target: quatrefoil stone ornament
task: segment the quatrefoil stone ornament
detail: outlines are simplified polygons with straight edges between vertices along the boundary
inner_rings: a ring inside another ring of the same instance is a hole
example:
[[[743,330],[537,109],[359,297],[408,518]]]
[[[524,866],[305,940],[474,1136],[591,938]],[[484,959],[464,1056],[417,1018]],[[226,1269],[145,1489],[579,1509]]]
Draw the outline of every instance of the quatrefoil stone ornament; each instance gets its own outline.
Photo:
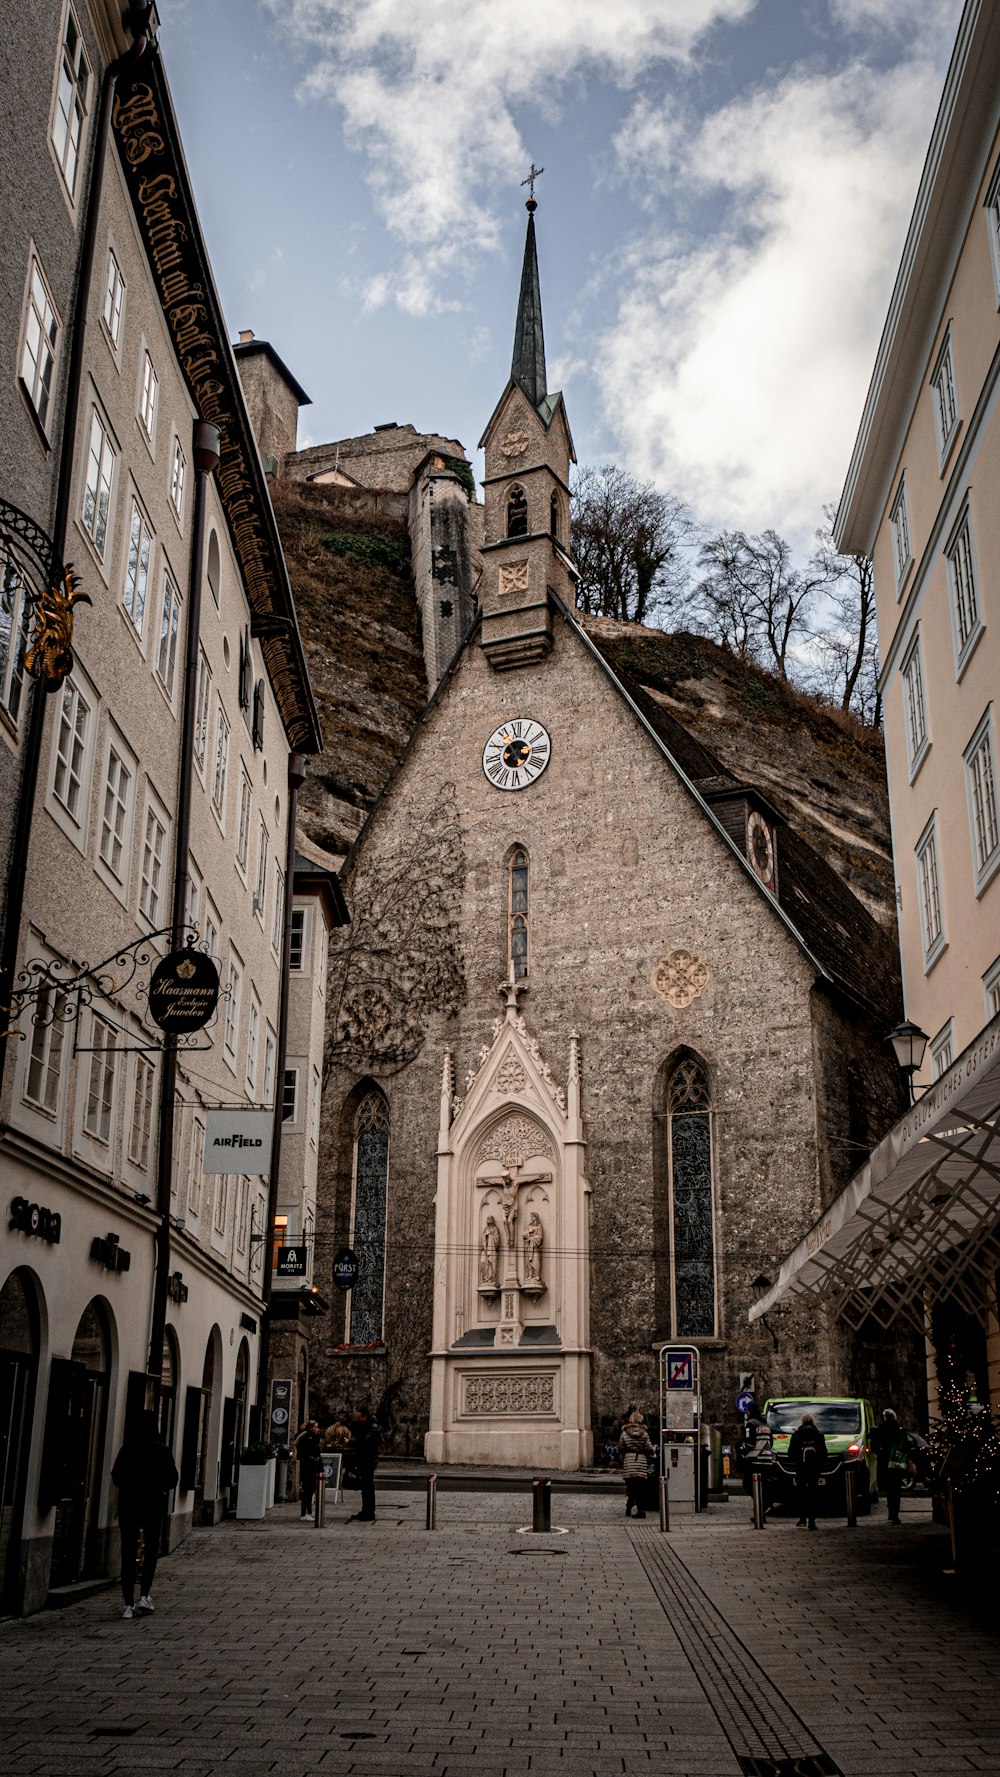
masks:
[[[505,434],[501,442],[501,452],[507,459],[512,459],[522,456],[528,448],[528,436],[522,429],[515,428]]]
[[[676,1009],[686,1008],[704,992],[710,978],[710,970],[697,956],[685,949],[677,949],[671,952],[658,963],[651,976],[651,984],[660,998]]]

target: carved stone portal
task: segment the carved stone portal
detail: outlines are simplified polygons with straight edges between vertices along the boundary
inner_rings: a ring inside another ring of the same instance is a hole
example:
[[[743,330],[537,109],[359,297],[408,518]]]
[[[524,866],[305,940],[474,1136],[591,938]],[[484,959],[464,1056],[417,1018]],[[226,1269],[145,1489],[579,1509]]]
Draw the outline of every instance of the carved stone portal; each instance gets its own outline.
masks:
[[[509,1414],[552,1413],[554,1409],[554,1379],[552,1375],[519,1374],[493,1377],[465,1377],[464,1412],[471,1414]]]
[[[685,949],[675,949],[658,963],[651,976],[651,984],[661,999],[677,1009],[685,1008],[702,995],[710,979],[710,970],[697,956]]]

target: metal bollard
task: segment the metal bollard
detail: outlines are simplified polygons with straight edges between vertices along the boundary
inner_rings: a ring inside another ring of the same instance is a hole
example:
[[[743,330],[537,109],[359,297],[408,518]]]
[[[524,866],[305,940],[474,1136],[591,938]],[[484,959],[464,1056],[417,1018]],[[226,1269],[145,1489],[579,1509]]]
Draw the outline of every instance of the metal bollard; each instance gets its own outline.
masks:
[[[436,1530],[436,1512],[438,1477],[436,1473],[428,1476],[427,1483],[426,1518],[426,1530]]]
[[[845,1466],[846,1523],[849,1528],[857,1527],[857,1516],[855,1494],[855,1479],[853,1471]]]
[[[325,1475],[321,1473],[316,1477],[314,1500],[314,1527],[319,1528],[324,1528],[325,1510],[325,1496],[326,1484]]]
[[[551,1482],[546,1478],[538,1477],[533,1482],[533,1517],[532,1528],[533,1532],[549,1533],[551,1529]]]
[[[669,1490],[668,1475],[665,1473],[660,1476],[659,1483],[659,1527],[662,1534],[670,1531],[669,1510]]]
[[[765,1528],[766,1521],[764,1497],[764,1480],[761,1474],[754,1472],[751,1476],[751,1492],[753,1512],[753,1528],[760,1530]]]

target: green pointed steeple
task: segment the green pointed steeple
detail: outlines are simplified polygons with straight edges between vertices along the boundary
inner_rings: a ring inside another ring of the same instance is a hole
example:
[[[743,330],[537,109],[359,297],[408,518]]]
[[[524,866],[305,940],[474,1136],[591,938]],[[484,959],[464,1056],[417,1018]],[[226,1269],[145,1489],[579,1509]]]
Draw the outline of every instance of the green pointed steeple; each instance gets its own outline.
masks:
[[[510,378],[523,390],[527,398],[537,410],[547,395],[544,341],[534,223],[535,199],[527,200],[528,222]]]

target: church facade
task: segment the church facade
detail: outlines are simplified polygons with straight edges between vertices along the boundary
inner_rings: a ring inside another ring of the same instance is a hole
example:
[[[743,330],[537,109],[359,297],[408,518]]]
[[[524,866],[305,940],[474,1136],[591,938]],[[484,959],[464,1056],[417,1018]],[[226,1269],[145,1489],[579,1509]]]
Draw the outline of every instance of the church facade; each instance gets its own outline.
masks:
[[[657,1347],[670,1341],[700,1348],[705,1417],[732,1428],[741,1375],[754,1372],[759,1399],[775,1391],[827,1392],[847,1386],[853,1355],[820,1317],[794,1309],[776,1327],[747,1325],[755,1288],[852,1171],[851,1146],[875,1141],[897,1112],[899,1085],[884,1038],[899,1009],[892,942],[842,881],[754,786],[740,781],[616,660],[600,630],[577,617],[569,539],[569,471],[574,452],[563,398],[547,390],[532,203],[510,379],[485,432],[485,519],[479,613],[351,852],[342,877],[353,920],[331,950],[316,1249],[319,1270],[345,1245],[358,1255],[357,1282],[312,1329],[311,1386],[314,1413],[369,1399],[395,1428],[395,1449],[434,1461],[584,1467],[629,1402],[656,1410]]]

